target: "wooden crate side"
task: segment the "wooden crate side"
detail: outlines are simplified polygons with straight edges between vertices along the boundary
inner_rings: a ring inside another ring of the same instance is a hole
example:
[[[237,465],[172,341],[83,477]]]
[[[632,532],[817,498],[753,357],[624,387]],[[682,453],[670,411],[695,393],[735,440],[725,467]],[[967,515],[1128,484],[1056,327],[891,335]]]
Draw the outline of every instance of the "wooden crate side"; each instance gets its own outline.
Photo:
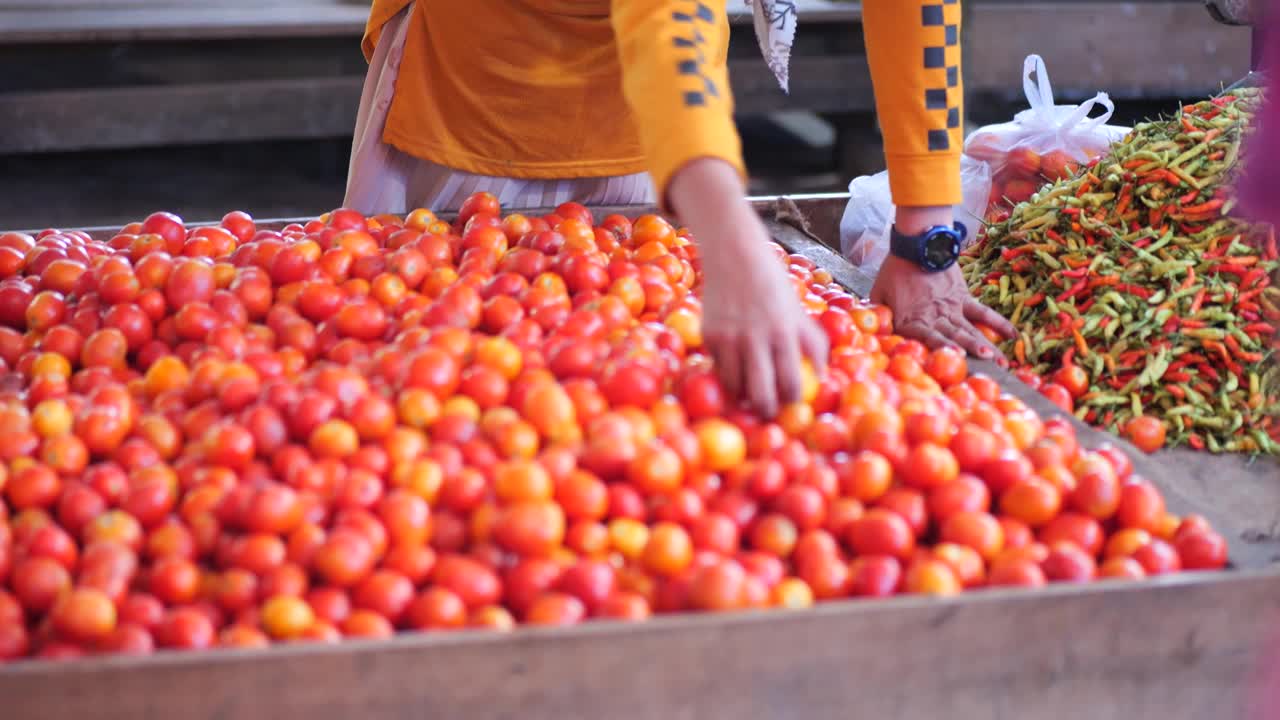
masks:
[[[1251,573],[1233,576],[1193,575],[1157,582],[1054,587],[1040,591],[989,591],[947,600],[920,598],[832,603],[807,611],[661,618],[637,625],[599,624],[561,630],[523,630],[511,635],[468,633],[405,636],[389,641],[287,647],[275,649],[14,665],[0,671],[0,693],[7,717],[27,719],[182,720],[308,720],[432,718],[607,718],[611,720],[741,718],[991,719],[1194,720],[1242,717],[1259,661],[1266,652],[1280,598],[1280,574]]]

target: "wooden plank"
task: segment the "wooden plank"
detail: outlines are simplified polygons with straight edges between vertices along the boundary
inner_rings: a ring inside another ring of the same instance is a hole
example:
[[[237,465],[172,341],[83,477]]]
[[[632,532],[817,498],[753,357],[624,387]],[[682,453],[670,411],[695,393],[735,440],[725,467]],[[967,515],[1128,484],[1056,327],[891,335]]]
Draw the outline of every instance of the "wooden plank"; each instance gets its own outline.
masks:
[[[1035,52],[1044,58],[1056,92],[1061,95],[1087,97],[1103,89],[1115,98],[1131,97],[1182,98],[1206,95],[1239,78],[1249,70],[1249,29],[1215,24],[1199,2],[1108,3],[1104,2],[1048,2],[1013,4],[978,4],[972,8],[972,21],[965,30],[974,52],[966,59],[966,88],[972,92],[991,92],[1018,98],[1022,96],[1021,74],[1024,57]]]
[[[896,720],[927,718],[1019,718],[1023,720],[1195,720],[1242,717],[1280,598],[1280,575],[1273,572],[1183,576],[1131,584],[1057,586],[1038,591],[987,590],[945,600],[918,598],[828,603],[808,611],[665,617],[634,625],[602,623],[557,630],[524,629],[509,635],[482,633],[416,634],[385,641],[129,658],[99,658],[60,664],[37,662],[7,667],[0,675],[6,717],[48,720],[169,720],[259,720],[400,720],[407,717],[472,718],[606,718],[610,720],[736,718],[800,719],[861,717]]]
[[[46,4],[25,1],[0,5],[0,43],[111,42],[269,37],[362,36],[368,15],[368,3],[295,0],[281,3],[220,2],[215,5],[204,3],[175,3],[170,0],[129,0],[108,8],[83,0],[61,0],[61,12],[51,12]],[[861,16],[860,4],[822,0],[796,0],[802,25],[857,22]],[[729,13],[731,23],[751,25],[751,14],[738,0],[730,0]]]
[[[865,58],[853,56],[819,57],[796,56],[791,59],[790,92],[785,94],[764,61],[758,58],[731,59],[729,63],[730,77],[734,98],[735,111],[741,114],[764,113],[792,109],[800,109],[816,112],[874,112],[874,98],[869,69]]]
[[[8,128],[0,137],[0,153],[14,153],[142,147],[210,142],[337,137],[348,135],[354,124],[364,77],[355,75],[131,87],[0,94],[0,127]],[[791,95],[783,93],[762,59],[733,61],[732,83],[739,112],[756,113],[798,108],[820,111],[870,110],[874,104],[865,59],[850,57],[807,57],[794,60],[794,71],[812,80],[793,84]]]
[[[235,39],[248,38],[339,36],[358,38],[363,34],[369,8],[349,4],[320,2],[283,4],[261,3],[242,3],[234,5],[221,2],[194,7],[121,7],[110,9],[85,8],[53,13],[44,8],[0,10],[0,44],[14,44]]]
[[[351,133],[354,124],[363,77],[339,77],[296,80],[255,80],[167,87],[106,88],[97,90],[14,93],[0,95],[0,127],[7,128],[0,136],[0,153],[140,147],[210,142],[337,137]]]

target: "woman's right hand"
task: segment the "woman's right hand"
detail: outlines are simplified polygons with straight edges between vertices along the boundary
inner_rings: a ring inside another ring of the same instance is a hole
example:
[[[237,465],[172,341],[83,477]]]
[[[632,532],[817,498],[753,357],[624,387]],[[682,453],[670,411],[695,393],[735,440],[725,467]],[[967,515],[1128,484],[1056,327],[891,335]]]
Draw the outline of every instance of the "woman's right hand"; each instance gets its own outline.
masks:
[[[828,350],[827,335],[805,311],[785,271],[769,246],[771,240],[760,218],[748,204],[737,171],[721,160],[705,159],[693,161],[674,176],[670,186],[670,202],[699,245],[703,274],[703,338],[727,394],[746,401],[760,415],[773,418],[781,405],[802,399],[802,359],[807,357],[817,370],[825,366]]]

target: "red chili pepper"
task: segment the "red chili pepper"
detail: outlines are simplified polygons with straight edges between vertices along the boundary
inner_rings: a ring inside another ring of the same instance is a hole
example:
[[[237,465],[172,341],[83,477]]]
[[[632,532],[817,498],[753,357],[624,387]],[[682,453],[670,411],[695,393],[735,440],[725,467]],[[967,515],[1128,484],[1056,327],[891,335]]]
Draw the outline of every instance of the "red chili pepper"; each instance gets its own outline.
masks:
[[[1251,304],[1252,300],[1260,295],[1265,291],[1266,287],[1261,287],[1240,294],[1236,301],[1237,306]]]
[[[1225,338],[1225,343],[1235,357],[1244,362],[1255,363],[1261,362],[1263,358],[1262,353],[1245,351],[1233,335],[1228,334]]]
[[[1165,385],[1165,390],[1179,400],[1185,400],[1186,394],[1184,390],[1180,386],[1172,384]]]
[[[1001,258],[1006,261],[1010,261],[1021,256],[1034,253],[1038,248],[1033,245],[1026,245],[1016,248],[1006,248],[1001,251]]]
[[[1162,378],[1163,379],[1170,382],[1183,383],[1189,382],[1193,379],[1191,375],[1183,371],[1169,371],[1164,374]]]
[[[1070,270],[1059,273],[1064,277],[1074,279],[1078,279],[1085,276],[1088,271],[1088,266],[1083,266]]]
[[[1078,311],[1082,314],[1087,313],[1090,308],[1094,305],[1096,298],[1090,297],[1078,306]],[[1102,327],[1105,327],[1105,321],[1110,320],[1110,316],[1105,316]]]
[[[1189,313],[1193,315],[1199,312],[1205,299],[1206,292],[1206,288],[1201,288],[1195,295],[1192,303],[1189,309]]]
[[[1144,358],[1147,354],[1145,350],[1132,350],[1122,353],[1117,359],[1121,367],[1131,367],[1139,360]]]
[[[1216,198],[1196,205],[1189,205],[1182,208],[1184,214],[1196,215],[1215,211],[1221,208],[1224,204],[1224,200],[1220,198]]]
[[[1180,322],[1179,318],[1175,317],[1172,317],[1164,323],[1161,329],[1164,334],[1170,334],[1178,329]]]
[[[1261,317],[1258,312],[1256,303],[1245,303],[1251,307],[1238,306],[1237,310],[1241,317],[1246,321],[1252,323],[1258,321]]]
[[[1180,322],[1180,326],[1185,329],[1202,329],[1207,327],[1207,323],[1204,321],[1193,319],[1182,319]]]
[[[1189,192],[1178,199],[1179,205],[1186,205],[1195,201],[1199,195],[1199,189],[1194,189]]]
[[[1075,296],[1084,291],[1088,285],[1088,281],[1086,278],[1082,278],[1075,283],[1066,291],[1055,297],[1055,300],[1059,302],[1063,302],[1070,298]]]
[[[1045,231],[1046,237],[1060,245],[1066,245],[1066,242],[1062,236],[1054,230],[1050,228]]]
[[[1205,442],[1200,436],[1193,434],[1188,436],[1187,442],[1194,450],[1203,450],[1205,447]]]
[[[1200,363],[1196,365],[1197,370],[1204,376],[1211,378],[1216,382],[1221,382],[1221,377],[1217,370],[1206,363]]]
[[[1046,295],[1042,292],[1037,292],[1024,300],[1023,305],[1027,307],[1035,307],[1044,301]]]
[[[1221,263],[1210,268],[1209,272],[1216,274],[1230,274],[1238,277],[1242,277],[1247,274],[1248,270],[1243,267],[1226,263]]]
[[[1255,336],[1260,334],[1270,336],[1276,334],[1277,330],[1276,326],[1269,323],[1253,323],[1243,326],[1242,331],[1251,336]]]
[[[1148,299],[1154,294],[1153,291],[1147,288],[1132,284],[1124,284],[1122,285],[1118,285],[1117,288],[1129,294],[1137,296],[1143,299]]]

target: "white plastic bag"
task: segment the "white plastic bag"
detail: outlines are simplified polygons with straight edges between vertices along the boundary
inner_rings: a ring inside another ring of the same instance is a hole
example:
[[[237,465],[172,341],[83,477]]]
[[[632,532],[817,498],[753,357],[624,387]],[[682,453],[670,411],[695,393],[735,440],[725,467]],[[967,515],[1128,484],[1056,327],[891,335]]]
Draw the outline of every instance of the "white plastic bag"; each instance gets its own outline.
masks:
[[[869,274],[875,275],[888,253],[890,232],[896,211],[892,201],[887,172],[881,172],[874,175],[858,177],[849,186],[850,198],[840,224],[841,253],[853,264]],[[967,228],[967,243],[977,239],[981,219],[987,207],[991,183],[990,167],[984,162],[963,155],[961,162],[962,204],[955,207],[955,218]]]
[[[983,127],[971,134],[964,146],[964,154],[990,164],[993,182],[990,204],[999,206],[1004,200],[1014,204],[1027,200],[1045,181],[1053,181],[1071,176],[1079,166],[1092,161],[1129,132],[1129,128],[1106,124],[1114,112],[1114,105],[1104,91],[1079,105],[1058,105],[1054,103],[1052,88],[1043,60],[1036,54],[1024,59],[1023,76],[1024,91],[1030,107],[1018,113],[1011,122]],[[1089,117],[1098,108],[1104,110],[1100,115]]]

